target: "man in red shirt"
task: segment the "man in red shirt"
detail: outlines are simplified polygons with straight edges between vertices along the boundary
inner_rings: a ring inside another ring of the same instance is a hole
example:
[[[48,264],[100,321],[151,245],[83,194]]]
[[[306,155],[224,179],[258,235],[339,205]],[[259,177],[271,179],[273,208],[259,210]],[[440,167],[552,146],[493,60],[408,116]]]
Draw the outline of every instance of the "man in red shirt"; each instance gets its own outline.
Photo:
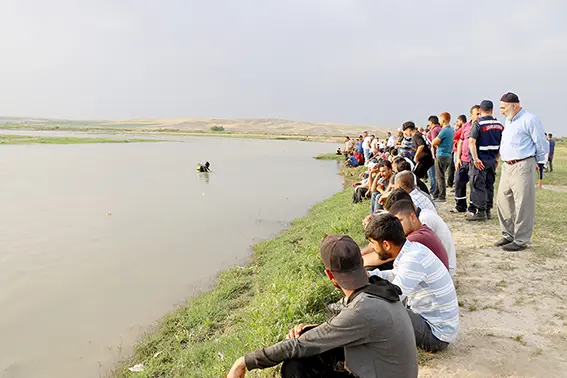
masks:
[[[434,253],[441,261],[446,268],[449,269],[449,262],[448,255],[444,246],[439,238],[431,228],[424,224],[422,224],[417,215],[416,208],[412,201],[402,200],[396,202],[389,208],[389,212],[400,220],[407,239],[412,242],[417,242],[424,245]]]
[[[456,173],[455,184],[455,193],[456,207],[450,211],[456,213],[465,213],[465,216],[471,216],[475,214],[476,210],[475,206],[471,202],[467,207],[467,200],[466,195],[467,189],[466,187],[469,181],[469,169],[471,164],[471,160],[469,152],[469,137],[472,124],[479,119],[480,111],[480,105],[474,105],[470,110],[470,120],[461,127],[461,136],[457,146],[457,160],[455,164]]]
[[[460,139],[462,132],[462,127],[467,121],[466,115],[459,115],[455,123],[455,130],[451,164],[449,168],[448,174],[447,185],[450,188],[454,188],[450,192],[455,192],[454,186],[455,180],[455,174],[456,170],[455,168],[457,157],[457,151],[458,143]]]

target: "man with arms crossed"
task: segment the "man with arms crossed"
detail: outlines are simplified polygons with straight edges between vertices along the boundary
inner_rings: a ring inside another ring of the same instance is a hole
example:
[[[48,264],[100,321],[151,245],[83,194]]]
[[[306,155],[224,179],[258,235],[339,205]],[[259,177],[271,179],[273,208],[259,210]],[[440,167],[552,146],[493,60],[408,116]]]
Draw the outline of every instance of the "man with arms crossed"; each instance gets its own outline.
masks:
[[[519,98],[516,94],[508,92],[502,96],[500,106],[501,113],[506,116],[506,124],[502,136],[500,152],[503,163],[501,177],[497,197],[498,215],[503,238],[494,244],[500,246],[506,251],[519,251],[525,249],[532,236],[533,232],[535,213],[535,184],[536,162],[543,160],[548,152],[548,144],[545,139],[545,133],[540,119],[521,107]]]
[[[327,235],[321,243],[320,250],[326,274],[334,286],[343,291],[347,299],[347,304],[336,317],[326,323],[316,326],[298,325],[288,332],[288,339],[266,348],[260,349],[236,360],[227,378],[243,378],[247,370],[271,367],[284,361],[281,371],[282,377],[297,378],[331,377],[388,378],[417,378],[418,369],[414,333],[406,310],[400,301],[400,288],[386,281],[374,278],[369,285],[368,276],[363,266],[359,246],[347,235]]]
[[[422,179],[426,176],[428,171],[434,164],[432,153],[422,133],[418,132],[415,123],[412,121],[408,121],[403,124],[402,128],[405,136],[408,137],[412,137],[416,150],[414,158],[416,165],[414,169],[414,173],[417,177],[417,179]]]

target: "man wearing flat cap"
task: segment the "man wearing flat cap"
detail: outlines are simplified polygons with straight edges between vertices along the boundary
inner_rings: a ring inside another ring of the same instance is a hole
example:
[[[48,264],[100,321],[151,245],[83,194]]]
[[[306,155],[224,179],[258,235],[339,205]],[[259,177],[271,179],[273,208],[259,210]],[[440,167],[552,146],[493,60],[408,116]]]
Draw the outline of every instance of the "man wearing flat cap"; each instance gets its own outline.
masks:
[[[357,244],[347,235],[327,235],[321,243],[320,251],[326,274],[334,286],[343,291],[346,305],[336,317],[321,325],[298,325],[289,331],[287,339],[269,347],[247,354],[236,361],[227,378],[243,378],[248,370],[272,367],[282,362],[281,376],[290,378],[313,377],[348,377],[371,378],[381,377],[402,378],[416,378],[418,372],[416,343],[412,323],[406,310],[400,301],[401,289],[387,281],[374,278],[371,283],[364,267],[360,250]]]
[[[504,163],[502,167],[502,172],[497,197],[498,215],[503,238],[494,244],[501,247],[506,251],[519,251],[525,249],[532,236],[534,226],[536,193],[535,189],[536,167],[538,161],[544,160],[549,148],[541,121],[538,117],[528,112],[521,107],[519,98],[516,94],[509,92],[502,96],[500,104],[500,111],[507,118],[502,136],[500,151],[501,159]]]

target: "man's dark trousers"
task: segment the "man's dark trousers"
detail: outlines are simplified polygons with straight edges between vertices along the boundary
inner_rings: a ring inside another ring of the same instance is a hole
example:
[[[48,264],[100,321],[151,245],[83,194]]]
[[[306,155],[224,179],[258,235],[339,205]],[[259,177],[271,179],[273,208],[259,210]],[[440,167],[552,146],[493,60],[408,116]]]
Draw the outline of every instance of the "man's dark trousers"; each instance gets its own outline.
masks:
[[[470,163],[470,169],[469,174],[471,182],[471,201],[480,212],[485,212],[493,208],[494,192],[494,186],[496,175],[496,160],[491,161],[483,161],[484,166],[484,170],[481,170],[475,167],[474,164]]]
[[[460,168],[456,173],[455,186],[455,190],[456,208],[459,212],[463,212],[467,211],[467,185],[469,182],[469,172],[471,163],[463,161]],[[469,211],[475,214],[476,210],[472,201],[468,207],[468,211]]]
[[[457,153],[453,153],[451,157],[451,163],[449,167],[448,173],[447,184],[448,187],[453,187],[455,183],[455,175],[456,171],[455,162],[455,154]]]
[[[436,177],[437,185],[436,190],[433,196],[434,198],[436,197],[442,200],[446,200],[446,173],[450,165],[451,161],[451,156],[438,156],[435,160],[435,165]]]

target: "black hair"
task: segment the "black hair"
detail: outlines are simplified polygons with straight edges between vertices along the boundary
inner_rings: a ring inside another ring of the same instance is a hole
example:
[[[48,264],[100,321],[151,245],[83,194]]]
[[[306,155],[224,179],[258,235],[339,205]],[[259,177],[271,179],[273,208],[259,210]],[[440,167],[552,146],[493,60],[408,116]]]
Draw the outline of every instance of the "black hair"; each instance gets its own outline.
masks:
[[[437,116],[433,115],[431,115],[428,119],[429,122],[431,122],[436,125],[439,124],[439,118]]]
[[[407,129],[415,130],[416,128],[416,126],[414,122],[412,121],[406,121],[402,126],[402,130],[405,131]]]
[[[401,157],[398,157],[394,159],[393,164],[396,168],[398,172],[409,171],[411,171],[411,165],[405,159]]]
[[[395,203],[399,201],[409,201],[413,202],[410,195],[404,190],[400,188],[396,188],[398,189],[395,189],[389,194],[385,204],[384,203],[384,208],[388,211],[393,205]]]
[[[413,202],[406,200],[400,200],[396,202],[387,210],[392,214],[395,215],[402,214],[406,215],[407,214],[415,214],[417,217],[417,212]]]
[[[467,121],[467,117],[463,114],[460,115],[456,118],[459,119],[464,123],[468,122]]]
[[[379,167],[377,168],[384,167],[385,167],[391,170],[392,168],[392,163],[388,160],[383,160],[379,162],[377,166]]]
[[[398,218],[388,213],[380,213],[372,220],[365,230],[365,235],[367,239],[371,239],[379,242],[388,241],[399,246],[403,245],[406,241],[406,237],[401,223]]]
[[[552,133],[548,133],[549,138],[550,137],[553,137],[553,134]]]
[[[206,166],[208,168],[210,165],[211,164],[207,161],[205,164],[205,168]]]
[[[391,155],[393,156],[397,156],[398,154],[397,148],[393,147],[391,147],[390,152]]]
[[[480,105],[476,104],[477,105],[473,105],[470,109],[470,113],[472,113],[473,110],[476,109],[480,111]]]

